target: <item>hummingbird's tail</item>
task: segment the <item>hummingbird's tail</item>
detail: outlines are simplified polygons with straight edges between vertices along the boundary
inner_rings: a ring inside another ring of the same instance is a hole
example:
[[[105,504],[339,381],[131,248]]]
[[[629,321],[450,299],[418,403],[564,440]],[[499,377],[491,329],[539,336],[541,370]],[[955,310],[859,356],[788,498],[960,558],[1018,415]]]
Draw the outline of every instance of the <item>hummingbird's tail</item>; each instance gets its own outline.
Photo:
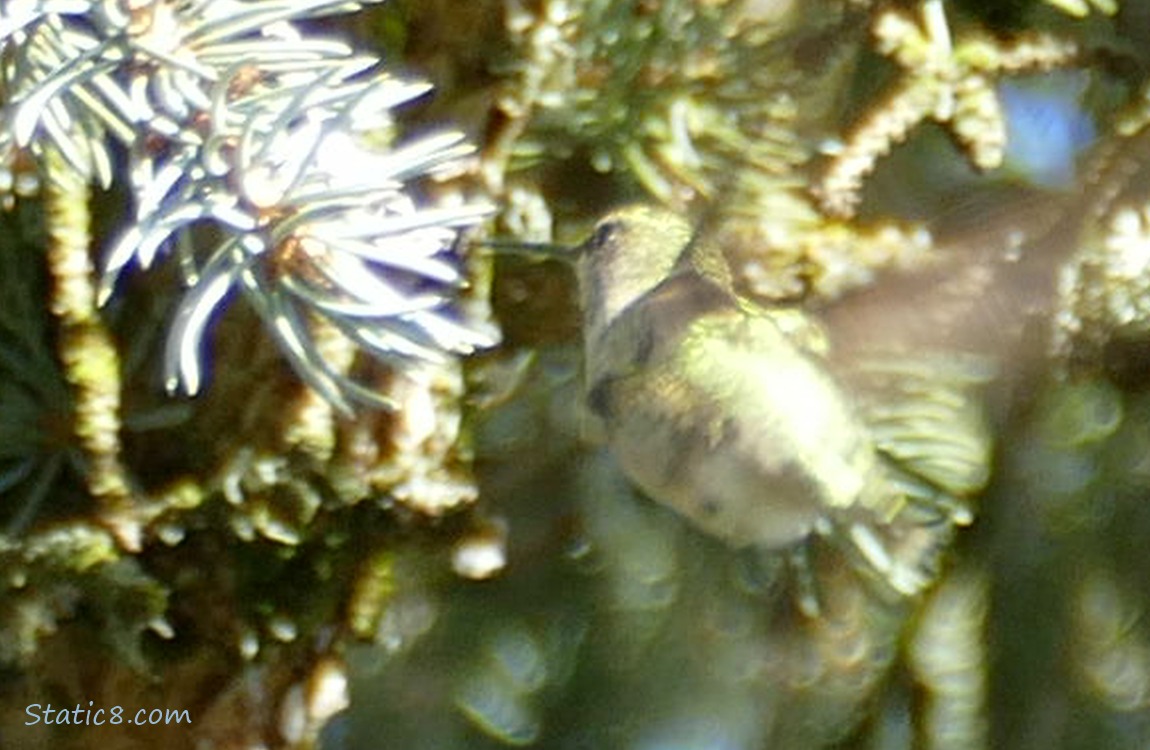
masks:
[[[992,451],[991,431],[987,423],[985,388],[996,373],[990,358],[952,353],[920,353],[915,356],[897,355],[876,356],[855,360],[853,368],[843,373],[857,397],[861,413],[883,469],[861,503],[828,520],[820,531],[846,554],[865,578],[878,581],[880,587],[897,596],[916,596],[937,578],[943,554],[958,528],[974,521],[972,501],[989,480]]]

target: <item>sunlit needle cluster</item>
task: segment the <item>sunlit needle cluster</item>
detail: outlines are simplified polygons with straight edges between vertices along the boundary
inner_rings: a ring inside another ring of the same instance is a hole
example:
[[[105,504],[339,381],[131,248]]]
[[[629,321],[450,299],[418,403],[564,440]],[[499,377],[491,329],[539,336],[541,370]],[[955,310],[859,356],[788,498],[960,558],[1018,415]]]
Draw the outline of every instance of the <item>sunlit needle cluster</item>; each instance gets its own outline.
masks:
[[[112,182],[115,142],[127,150],[136,219],[103,258],[100,301],[108,301],[125,269],[146,269],[174,247],[188,290],[178,304],[165,349],[164,378],[167,389],[196,394],[204,383],[204,337],[214,314],[236,288],[251,303],[295,370],[309,385],[346,412],[353,402],[384,402],[320,354],[313,337],[317,323],[335,329],[359,349],[387,362],[435,361],[493,343],[493,333],[464,321],[451,302],[465,283],[452,249],[459,229],[477,223],[490,209],[464,201],[427,208],[408,194],[411,181],[458,167],[471,150],[458,132],[434,132],[384,149],[368,144],[392,133],[394,108],[423,95],[430,86],[397,79],[343,43],[304,35],[293,21],[357,9],[362,3],[328,0],[11,0],[0,7],[0,41],[3,45],[1,152],[38,155],[50,148],[62,154],[70,168],[103,186]],[[206,223],[220,229],[215,247],[198,247],[189,231]]]

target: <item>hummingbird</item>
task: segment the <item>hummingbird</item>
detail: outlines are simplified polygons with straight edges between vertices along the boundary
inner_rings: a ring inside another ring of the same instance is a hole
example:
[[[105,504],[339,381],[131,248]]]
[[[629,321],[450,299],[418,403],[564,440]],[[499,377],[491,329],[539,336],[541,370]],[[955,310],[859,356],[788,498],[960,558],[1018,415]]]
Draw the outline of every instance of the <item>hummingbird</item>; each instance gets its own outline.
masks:
[[[932,580],[941,530],[972,520],[966,500],[985,484],[991,443],[975,393],[989,374],[963,360],[851,357],[849,362],[834,359],[831,336],[805,309],[763,307],[737,294],[722,248],[676,213],[650,206],[628,206],[603,217],[581,249],[578,274],[584,327],[584,397],[623,473],[643,494],[681,514],[699,529],[735,548],[754,547],[771,551],[803,549],[813,535],[839,542],[871,574],[900,596],[916,595]]]

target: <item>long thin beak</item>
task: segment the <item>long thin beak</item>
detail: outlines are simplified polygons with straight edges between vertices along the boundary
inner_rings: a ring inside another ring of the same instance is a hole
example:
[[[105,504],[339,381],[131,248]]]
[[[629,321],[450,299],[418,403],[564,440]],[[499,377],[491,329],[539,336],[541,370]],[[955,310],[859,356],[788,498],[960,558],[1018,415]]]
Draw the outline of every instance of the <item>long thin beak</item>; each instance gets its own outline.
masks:
[[[538,260],[559,259],[569,261],[575,261],[579,255],[582,246],[574,245],[565,245],[554,243],[542,243],[495,239],[475,241],[474,246],[482,248],[488,248],[499,254],[518,256]]]

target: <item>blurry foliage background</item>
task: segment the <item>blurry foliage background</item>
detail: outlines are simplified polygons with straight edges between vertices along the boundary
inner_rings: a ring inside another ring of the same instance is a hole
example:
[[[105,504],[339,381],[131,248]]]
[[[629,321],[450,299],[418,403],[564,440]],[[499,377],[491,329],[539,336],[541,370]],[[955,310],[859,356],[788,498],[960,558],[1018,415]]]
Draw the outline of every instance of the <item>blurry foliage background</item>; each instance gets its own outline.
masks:
[[[472,248],[470,303],[482,317],[488,292],[503,343],[411,385],[386,368],[358,363],[366,382],[401,405],[395,413],[363,407],[343,417],[295,378],[249,308],[229,306],[210,340],[212,381],[195,400],[162,395],[162,334],[177,303],[175,260],[125,280],[99,318],[118,353],[122,387],[116,425],[132,492],[112,516],[92,490],[92,448],[79,434],[74,385],[60,363],[67,332],[43,258],[52,221],[38,196],[19,197],[0,218],[0,587],[0,745],[7,747],[321,747],[333,750],[534,747],[700,750],[767,748],[1144,748],[1150,741],[1150,326],[1150,4],[1137,0],[971,2],[855,0],[394,0],[299,23],[309,35],[348,37],[395,72],[432,81],[433,95],[400,111],[403,132],[457,126],[480,148],[467,173],[426,193],[486,197],[497,211],[479,233],[515,241],[581,242],[605,209],[630,201],[662,202],[720,238],[743,292],[765,305],[797,305],[820,316],[845,345],[899,355],[923,347],[993,358],[1000,376],[984,395],[996,442],[990,484],[976,502],[974,525],[956,533],[936,587],[917,599],[884,597],[817,541],[812,551],[824,611],[817,619],[798,614],[783,560],[729,549],[633,492],[604,452],[582,441],[579,314],[569,265]],[[188,707],[192,727],[24,727],[26,704]],[[131,222],[129,184],[92,193],[94,258]],[[124,512],[141,528],[138,549],[122,539]],[[350,681],[351,708],[334,714],[344,678]],[[36,167],[18,152],[7,175]]]

